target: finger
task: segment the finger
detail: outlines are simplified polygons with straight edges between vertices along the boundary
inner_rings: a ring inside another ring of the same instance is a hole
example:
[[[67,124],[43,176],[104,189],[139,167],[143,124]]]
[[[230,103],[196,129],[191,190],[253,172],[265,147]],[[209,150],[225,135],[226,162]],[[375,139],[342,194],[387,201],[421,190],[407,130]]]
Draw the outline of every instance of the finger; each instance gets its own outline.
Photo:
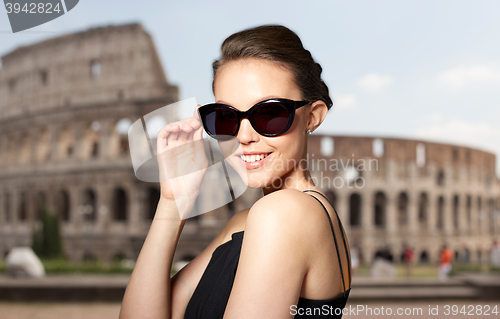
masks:
[[[186,121],[181,123],[180,124],[180,130],[181,130],[187,133],[191,132],[193,129],[193,127]]]
[[[169,147],[175,146],[175,141],[177,140],[178,134],[177,132],[171,132],[168,136],[166,140],[167,140],[167,142],[166,146]]]
[[[177,140],[179,143],[177,144],[185,144],[187,140],[187,138],[189,134],[189,132],[181,131],[178,134]],[[191,129],[190,131],[192,131]]]
[[[187,119],[188,123],[194,128],[192,129],[197,129],[201,126],[201,122],[197,119],[193,117]]]
[[[200,120],[198,112],[198,110],[201,106],[202,105],[198,104],[194,111],[193,117],[198,120]]]
[[[158,131],[157,138],[160,139],[166,138],[169,133],[169,131],[167,129],[168,125],[164,126],[159,132]]]
[[[199,140],[203,138],[203,127],[199,127],[199,128],[195,130],[193,136],[193,140]]]
[[[180,123],[178,122],[174,122],[169,124],[165,127],[165,130],[168,132],[178,132],[180,129]]]

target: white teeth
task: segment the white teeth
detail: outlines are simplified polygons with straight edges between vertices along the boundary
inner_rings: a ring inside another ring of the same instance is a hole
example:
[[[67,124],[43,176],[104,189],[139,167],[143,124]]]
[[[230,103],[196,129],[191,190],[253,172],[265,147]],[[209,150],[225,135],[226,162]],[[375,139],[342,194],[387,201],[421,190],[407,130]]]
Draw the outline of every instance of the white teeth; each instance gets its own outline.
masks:
[[[262,154],[258,155],[249,155],[251,156],[240,155],[240,158],[244,161],[249,163],[261,160],[267,156],[266,154]]]

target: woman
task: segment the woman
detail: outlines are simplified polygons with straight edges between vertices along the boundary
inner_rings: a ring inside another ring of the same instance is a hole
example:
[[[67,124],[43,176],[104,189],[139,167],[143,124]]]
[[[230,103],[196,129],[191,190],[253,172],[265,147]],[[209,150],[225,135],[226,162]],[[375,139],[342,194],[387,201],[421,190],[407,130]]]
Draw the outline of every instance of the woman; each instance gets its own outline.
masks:
[[[214,75],[213,88],[216,103],[198,107],[193,117],[167,125],[158,134],[158,155],[181,145],[190,145],[182,152],[182,162],[170,153],[169,159],[159,157],[159,163],[170,163],[161,171],[172,176],[182,170],[182,163],[190,163],[198,167],[200,174],[191,174],[174,188],[165,178],[161,185],[161,196],[155,216],[125,293],[119,318],[280,318],[301,317],[308,318],[341,317],[351,286],[348,246],[343,229],[334,209],[312,181],[305,162],[308,135],[320,125],[332,104],[327,87],[321,79],[322,68],[312,58],[296,34],[283,26],[268,25],[245,30],[234,34],[225,40],[221,47],[222,57],[213,64]],[[193,206],[208,162],[201,142],[203,128],[212,136],[216,138],[228,161],[251,188],[262,188],[265,195],[250,208],[235,214],[205,250],[172,278],[169,276],[175,249],[187,215]],[[234,151],[235,141],[239,149]]]

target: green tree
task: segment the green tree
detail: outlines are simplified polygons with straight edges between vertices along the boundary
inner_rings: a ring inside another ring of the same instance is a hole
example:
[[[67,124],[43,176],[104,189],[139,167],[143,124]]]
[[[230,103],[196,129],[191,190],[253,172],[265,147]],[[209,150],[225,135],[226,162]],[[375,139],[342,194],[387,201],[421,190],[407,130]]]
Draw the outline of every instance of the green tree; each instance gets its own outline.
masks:
[[[39,258],[53,259],[64,258],[62,240],[60,233],[59,219],[56,215],[51,213],[45,206],[41,213],[41,219],[42,223],[40,229],[34,231],[33,236],[33,243],[32,248]]]

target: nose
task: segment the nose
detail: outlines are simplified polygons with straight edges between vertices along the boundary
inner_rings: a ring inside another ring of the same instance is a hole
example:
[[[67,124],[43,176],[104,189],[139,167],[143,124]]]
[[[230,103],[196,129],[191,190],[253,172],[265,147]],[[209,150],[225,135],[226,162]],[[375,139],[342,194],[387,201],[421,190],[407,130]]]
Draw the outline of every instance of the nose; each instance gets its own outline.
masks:
[[[252,142],[257,142],[259,139],[259,134],[255,131],[250,122],[248,119],[245,118],[241,120],[240,125],[239,131],[237,137],[239,140],[241,144],[248,144]]]

